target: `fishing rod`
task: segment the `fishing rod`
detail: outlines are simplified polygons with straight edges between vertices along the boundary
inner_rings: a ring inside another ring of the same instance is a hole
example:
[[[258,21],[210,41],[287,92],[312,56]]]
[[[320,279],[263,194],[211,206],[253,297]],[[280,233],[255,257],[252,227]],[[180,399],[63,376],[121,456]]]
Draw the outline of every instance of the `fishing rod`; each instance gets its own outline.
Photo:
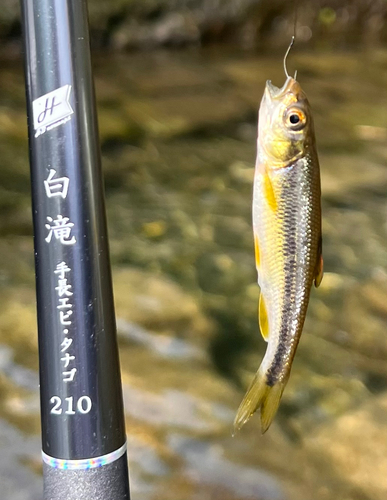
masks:
[[[105,213],[96,110],[90,55],[86,0],[21,0],[25,51],[25,63],[34,232],[39,350],[44,500],[129,500],[129,491],[125,428]]]

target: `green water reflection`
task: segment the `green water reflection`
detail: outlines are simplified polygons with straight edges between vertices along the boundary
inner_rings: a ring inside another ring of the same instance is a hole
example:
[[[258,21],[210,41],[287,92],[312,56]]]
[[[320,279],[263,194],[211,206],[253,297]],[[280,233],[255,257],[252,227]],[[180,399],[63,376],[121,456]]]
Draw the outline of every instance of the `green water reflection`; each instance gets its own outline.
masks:
[[[139,499],[244,499],[269,500],[382,499],[386,498],[387,404],[387,248],[386,243],[387,183],[387,52],[292,54],[288,69],[295,68],[313,106],[322,173],[324,255],[326,274],[320,289],[313,292],[306,325],[283,402],[273,427],[261,438],[258,419],[254,419],[235,438],[230,437],[233,415],[266,347],[257,329],[258,290],[254,265],[250,209],[256,133],[256,112],[266,78],[279,85],[283,80],[281,56],[267,58],[212,49],[204,52],[192,51],[95,57],[95,68],[109,224],[134,494]],[[38,436],[39,423],[37,391],[28,382],[37,372],[33,261],[22,63],[4,59],[0,76],[0,295],[1,299],[0,332],[0,419],[13,428]],[[39,448],[27,454],[29,470],[39,468]]]

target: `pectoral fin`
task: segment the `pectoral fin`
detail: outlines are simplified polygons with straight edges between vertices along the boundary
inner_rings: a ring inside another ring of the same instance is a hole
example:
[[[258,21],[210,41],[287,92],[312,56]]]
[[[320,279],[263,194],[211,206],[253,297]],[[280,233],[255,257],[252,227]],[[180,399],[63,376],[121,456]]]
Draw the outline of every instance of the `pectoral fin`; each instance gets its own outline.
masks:
[[[323,265],[322,248],[322,244],[320,239],[319,252],[316,266],[314,282],[316,289],[320,285],[323,278]]]
[[[266,200],[268,204],[273,211],[277,211],[277,202],[272,183],[268,173],[264,173],[264,192]]]
[[[259,299],[259,325],[261,333],[265,341],[268,342],[269,334],[269,324],[268,320],[267,311],[264,299],[262,292]]]

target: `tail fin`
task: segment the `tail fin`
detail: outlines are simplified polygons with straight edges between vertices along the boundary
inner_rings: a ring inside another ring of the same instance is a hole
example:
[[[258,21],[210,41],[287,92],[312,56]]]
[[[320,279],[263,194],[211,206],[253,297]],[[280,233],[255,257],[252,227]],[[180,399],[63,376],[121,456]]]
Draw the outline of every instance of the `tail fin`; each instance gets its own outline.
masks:
[[[267,385],[264,374],[259,369],[241,403],[234,421],[234,430],[237,431],[245,424],[259,407],[261,411],[261,428],[262,434],[266,432],[271,424],[277,411],[283,391],[287,381],[279,381],[272,386]]]

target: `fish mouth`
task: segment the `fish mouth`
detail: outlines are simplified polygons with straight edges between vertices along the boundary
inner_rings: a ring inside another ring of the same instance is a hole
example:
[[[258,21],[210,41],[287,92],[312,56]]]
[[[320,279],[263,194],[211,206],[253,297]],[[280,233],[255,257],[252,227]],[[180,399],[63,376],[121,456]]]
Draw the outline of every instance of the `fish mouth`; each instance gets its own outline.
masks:
[[[272,83],[269,79],[266,83],[266,93],[269,99],[272,100],[280,98],[287,93],[290,92],[297,94],[300,89],[299,83],[293,78],[289,76],[286,80],[283,86],[279,88],[272,84]]]

